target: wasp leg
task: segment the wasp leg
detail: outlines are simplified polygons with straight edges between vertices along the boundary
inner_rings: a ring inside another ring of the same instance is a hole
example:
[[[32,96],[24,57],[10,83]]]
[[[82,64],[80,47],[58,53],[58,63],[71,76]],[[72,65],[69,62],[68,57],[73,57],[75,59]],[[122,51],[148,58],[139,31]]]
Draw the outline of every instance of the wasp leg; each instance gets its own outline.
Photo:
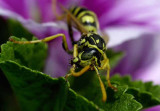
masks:
[[[68,45],[66,40],[66,36],[64,34],[60,33],[52,36],[50,36],[40,40],[26,41],[17,41],[12,38],[9,38],[9,40],[15,43],[20,44],[31,44],[43,42],[48,42],[56,38],[61,37],[62,37],[63,42],[62,46],[63,45],[65,51],[69,53],[73,52],[69,50]]]
[[[60,4],[59,4],[63,11],[68,14],[69,17],[70,15],[70,19],[76,24],[78,30],[83,34],[83,33],[87,33],[88,32],[81,23],[77,20],[75,16],[73,16],[71,12]]]
[[[98,69],[107,69],[107,73],[106,77],[107,81],[109,87],[113,89],[115,91],[117,91],[117,88],[112,85],[110,81],[110,69],[109,60],[105,54],[104,57],[103,63],[101,67]]]
[[[52,0],[52,9],[56,18],[56,20],[65,20],[63,19],[67,18],[67,23],[69,35],[72,43],[74,43],[73,35],[72,24],[70,16],[66,13],[64,13],[61,15],[60,16],[57,12],[56,3],[57,5],[57,0]],[[66,8],[66,10],[67,10],[67,9]]]
[[[94,68],[98,77],[101,89],[102,93],[102,100],[104,103],[107,99],[107,94],[103,83],[100,77],[99,72],[97,68],[97,67],[94,66]]]
[[[75,77],[79,77],[80,76],[90,69],[90,65],[89,65],[87,66],[86,66],[81,70],[79,72],[75,72],[75,68],[73,68],[75,67],[71,68],[71,75]]]
[[[74,63],[72,67],[70,70],[71,73],[66,75],[65,77],[67,80],[67,77],[72,76],[76,77],[80,76],[90,69],[90,65],[87,66],[82,69],[78,72],[75,72],[76,66]],[[74,45],[73,49],[74,47],[73,52],[73,56],[74,58],[78,56],[78,48],[77,44],[74,44]]]
[[[55,15],[56,19],[56,20],[60,21],[65,19],[66,15],[67,14],[64,14],[60,15]]]
[[[69,35],[71,40],[72,44],[75,42],[73,36],[72,23],[69,15],[67,15],[67,23]]]
[[[82,75],[87,71],[90,69],[90,65],[87,66],[82,69],[78,72],[75,72],[75,67],[76,69],[75,65],[75,63],[70,70],[71,73],[66,75],[65,77],[66,81],[68,77],[71,76],[78,77]]]
[[[55,16],[57,21],[58,20],[63,20],[66,16],[66,14],[61,14],[60,16],[57,12],[57,0],[52,0],[52,7],[53,13]]]
[[[75,72],[75,66],[73,65],[71,69],[70,68],[71,73],[66,75],[65,77],[66,81],[68,77],[71,76],[78,77],[82,75],[87,71],[90,69],[90,65],[85,67],[78,72]]]
[[[73,49],[73,56],[74,58],[78,56],[78,45],[76,44],[74,44]]]
[[[70,76],[75,76],[76,77],[80,76],[90,69],[90,65],[89,65],[85,67],[81,70],[79,72],[75,72],[76,66],[74,63],[72,67],[70,70],[71,73],[66,75],[65,77],[66,79]],[[74,44],[74,45],[73,49],[74,47],[73,52],[73,57],[77,57],[78,53],[78,48],[77,44]]]
[[[73,49],[73,56],[74,58],[77,57],[78,53],[78,48],[77,44],[74,44]],[[71,70],[75,71],[76,65],[74,63],[72,67],[70,70],[71,72]],[[67,74],[65,77],[66,81],[68,77],[72,75],[73,74]]]

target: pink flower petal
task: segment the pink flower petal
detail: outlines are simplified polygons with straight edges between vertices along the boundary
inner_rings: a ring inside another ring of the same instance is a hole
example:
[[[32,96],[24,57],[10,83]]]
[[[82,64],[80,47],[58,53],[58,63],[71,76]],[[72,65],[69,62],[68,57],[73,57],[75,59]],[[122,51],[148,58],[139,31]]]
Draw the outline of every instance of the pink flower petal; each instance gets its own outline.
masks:
[[[14,12],[20,15],[26,19],[29,18],[29,11],[28,13],[29,7],[26,1],[27,0],[15,0],[17,1],[13,0],[1,0],[0,3],[0,8],[4,8]]]
[[[116,2],[115,2],[114,6],[106,13],[102,14],[104,15],[99,18],[102,27],[106,27],[106,24],[108,27],[113,26],[122,25],[120,26],[127,25],[134,25],[147,27],[153,30],[160,30],[160,21],[159,23],[160,15],[160,2],[155,0],[140,0],[142,1],[136,0],[131,1],[127,0],[120,0]],[[155,24],[155,22],[157,23],[159,24]]]
[[[160,50],[159,52],[160,44],[160,36],[159,36],[155,38],[153,42],[155,44],[153,44],[155,48],[151,49],[154,51],[152,55],[152,52],[150,52],[152,56],[150,56],[150,59],[154,60],[153,61],[153,63],[149,64],[148,65],[146,68],[142,69],[137,71],[136,74],[135,78],[138,79],[145,81],[154,81],[155,84],[160,84],[160,79],[159,81],[160,75]]]
[[[24,27],[28,29],[28,30],[34,34],[39,38],[43,38],[48,36],[52,34],[50,33],[55,34],[59,33],[58,32],[62,30],[66,30],[67,28],[65,23],[63,22],[59,22],[55,23],[55,22],[42,23],[38,23],[30,19],[25,20],[27,19],[25,19],[21,16],[15,13],[5,9],[1,8],[0,9],[0,16],[2,16],[6,18],[11,18],[18,21],[18,22],[22,23]]]
[[[155,35],[141,35],[143,36],[139,38],[134,40],[131,40],[122,44],[122,45],[116,47],[115,49],[124,51],[126,55],[122,60],[119,65],[115,68],[113,72],[115,73],[119,73],[123,75],[126,74],[131,74],[134,80],[135,79],[140,79],[144,81],[154,81],[155,84],[160,83],[160,80],[158,79],[160,75],[160,68],[159,70],[160,62],[160,54],[159,50],[160,44],[160,37],[158,37]]]
[[[160,105],[159,105],[149,108],[142,110],[145,111],[160,111]]]
[[[152,34],[153,32],[147,29],[135,26],[118,26],[116,27],[110,27],[105,29],[104,32],[108,34],[109,38],[109,41],[107,46],[109,47],[113,47],[117,45],[119,45],[126,41],[138,38],[143,34]]]
[[[90,11],[91,10],[96,13],[99,18],[100,18],[108,13],[108,11],[112,9],[113,7],[114,9],[114,5],[118,2],[115,0],[82,0],[80,5],[87,7]],[[100,21],[102,24],[107,20],[103,21]]]
[[[49,52],[48,56],[49,55],[46,61],[46,64],[44,72],[47,74],[51,75],[53,77],[58,77],[66,75],[66,74],[69,70],[70,66],[71,67],[69,63],[72,56],[65,52],[62,46],[62,39],[60,38],[56,40],[53,40],[55,41],[49,43],[49,50],[48,54]],[[70,44],[69,40],[68,43]]]
[[[46,22],[53,21],[54,15],[54,13],[52,7],[52,0],[38,0],[37,3],[37,4],[39,8],[41,19],[42,22]]]

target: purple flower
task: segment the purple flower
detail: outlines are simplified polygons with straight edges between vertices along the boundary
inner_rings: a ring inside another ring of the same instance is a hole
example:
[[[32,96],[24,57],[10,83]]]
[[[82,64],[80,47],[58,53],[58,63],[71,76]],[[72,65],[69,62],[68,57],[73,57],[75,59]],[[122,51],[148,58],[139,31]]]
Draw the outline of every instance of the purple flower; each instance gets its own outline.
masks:
[[[142,110],[145,111],[159,111],[160,109],[160,105],[146,109]]]
[[[146,81],[148,80],[152,80],[156,83],[160,83],[157,79],[157,76],[153,76],[154,75],[158,75],[159,71],[158,64],[159,53],[157,48],[159,46],[159,42],[157,34],[159,33],[160,27],[160,2],[156,0],[140,0],[142,1],[136,0],[132,1],[126,0],[98,0],[100,1],[94,0],[80,0],[75,2],[70,0],[59,0],[60,3],[67,7],[74,4],[78,4],[79,6],[83,6],[93,11],[97,14],[100,24],[101,30],[105,32],[110,36],[110,40],[108,46],[111,47],[115,47],[116,50],[121,50],[126,52],[126,56],[121,62],[112,72],[118,72],[123,74],[127,73],[131,73],[135,79],[141,79]],[[53,21],[55,17],[52,8],[52,0],[6,0],[0,0],[0,16],[8,18],[12,18],[20,22],[31,32],[36,35],[39,39],[55,34],[62,32],[68,35],[66,32],[66,24],[63,22]],[[49,43],[49,54],[46,62],[45,71],[46,73],[56,77],[66,74],[69,68],[68,62],[71,56],[66,53],[63,49],[61,45],[61,39],[57,39]],[[149,76],[152,70],[152,77]],[[67,43],[70,43],[69,39]],[[156,41],[157,46],[155,44]]]
[[[135,79],[139,79],[145,81],[153,81],[154,79],[154,83],[159,84],[160,84],[159,76],[160,74],[160,68],[159,70],[160,64],[160,53],[159,49],[160,45],[160,36],[155,35],[151,34],[146,34],[148,35],[143,35],[139,38],[134,40],[131,40],[126,42],[121,45],[115,47],[115,50],[124,50],[125,52],[125,56],[121,61],[116,67],[113,71],[113,73],[121,73],[122,75],[127,74],[132,74],[132,78]]]
[[[114,47],[115,50],[119,50],[124,51],[126,55],[118,65],[112,72],[118,72],[123,75],[127,73],[131,74],[134,79],[140,79],[144,81],[148,81],[152,80],[155,84],[160,84],[159,78],[160,72],[160,53],[159,49],[160,45],[160,36],[158,36],[160,29],[160,1],[156,0],[120,0],[79,0],[75,1],[67,0],[60,0],[58,1],[66,7],[77,4],[80,6],[83,6],[93,11],[97,14],[100,25],[101,30],[105,32],[110,36],[109,47]],[[23,24],[27,29],[40,39],[54,34],[61,33],[65,33],[67,36],[66,25],[64,22],[53,21],[55,17],[52,8],[52,0],[0,0],[0,16],[7,18],[11,18],[16,20]],[[71,56],[66,53],[63,49],[61,43],[61,39],[56,39],[49,43],[49,52],[44,72],[53,76],[56,77],[66,74],[70,67],[68,63]],[[146,111],[154,111],[158,110],[160,106],[159,106],[145,110]],[[69,38],[67,41],[70,44]]]

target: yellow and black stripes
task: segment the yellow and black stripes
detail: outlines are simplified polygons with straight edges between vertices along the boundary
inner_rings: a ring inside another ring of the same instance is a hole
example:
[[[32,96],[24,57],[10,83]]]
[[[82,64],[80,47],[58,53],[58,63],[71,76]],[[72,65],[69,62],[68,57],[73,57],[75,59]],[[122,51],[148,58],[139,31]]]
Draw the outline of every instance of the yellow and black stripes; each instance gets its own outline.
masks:
[[[90,34],[86,34],[82,35],[81,39],[77,42],[78,46],[83,48],[84,47],[97,48],[95,49],[99,50],[99,53],[100,51],[103,55],[103,53],[106,49],[106,45],[105,41],[101,38],[102,37],[97,34],[93,33],[88,33]]]
[[[97,31],[99,28],[99,23],[97,19],[97,17],[95,13],[91,11],[86,9],[87,8],[77,7],[73,7],[69,9],[71,10],[70,11],[77,19],[84,27],[88,32],[97,32]]]

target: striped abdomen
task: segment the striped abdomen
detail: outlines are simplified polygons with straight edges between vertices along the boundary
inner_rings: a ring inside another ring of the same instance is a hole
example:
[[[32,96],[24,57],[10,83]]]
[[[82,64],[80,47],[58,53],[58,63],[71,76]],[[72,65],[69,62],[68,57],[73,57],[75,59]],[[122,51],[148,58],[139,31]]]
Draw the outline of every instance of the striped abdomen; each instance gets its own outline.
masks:
[[[97,19],[97,17],[95,13],[91,11],[86,9],[87,8],[77,7],[72,7],[70,10],[71,12],[79,21],[87,30],[87,31],[92,32],[97,32],[97,31],[99,27],[99,23]]]

